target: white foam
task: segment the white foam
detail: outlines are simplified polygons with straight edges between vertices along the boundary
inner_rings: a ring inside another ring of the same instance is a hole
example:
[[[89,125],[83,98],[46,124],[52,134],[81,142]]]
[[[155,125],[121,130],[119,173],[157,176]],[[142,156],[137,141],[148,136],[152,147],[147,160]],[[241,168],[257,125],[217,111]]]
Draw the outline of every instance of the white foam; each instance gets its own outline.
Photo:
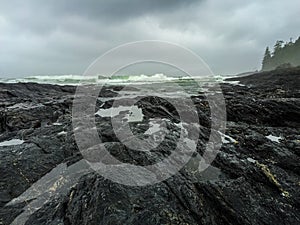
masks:
[[[176,79],[177,79],[179,78],[169,77],[163,74],[161,74],[147,75],[141,74],[143,75],[135,76],[130,76],[128,77],[128,81],[139,81],[146,82],[153,81],[151,82],[156,81],[168,81]]]
[[[24,141],[19,139],[10,139],[12,140],[2,142],[0,143],[0,147],[9,146],[13,146],[20,145],[24,143]]]
[[[28,82],[45,83],[61,85],[67,85],[65,84],[73,85],[77,85],[81,83],[84,84],[110,84],[115,85],[124,84],[122,85],[131,84],[139,84],[158,83],[162,83],[171,81],[194,80],[198,80],[202,82],[206,81],[211,82],[222,80],[222,76],[203,76],[191,77],[187,76],[183,77],[177,76],[171,76],[160,73],[156,74],[148,75],[143,74],[139,75],[119,76],[109,77],[97,75],[90,76],[76,75],[49,75],[33,76],[29,76],[24,78],[8,79],[3,80],[3,82],[9,83]]]
[[[89,76],[75,75],[69,74],[71,75],[48,75],[32,76],[27,77],[24,79],[30,79],[35,80],[33,79],[40,80],[60,80],[62,81],[70,79],[75,80],[81,80],[94,79],[98,77],[99,76]]]

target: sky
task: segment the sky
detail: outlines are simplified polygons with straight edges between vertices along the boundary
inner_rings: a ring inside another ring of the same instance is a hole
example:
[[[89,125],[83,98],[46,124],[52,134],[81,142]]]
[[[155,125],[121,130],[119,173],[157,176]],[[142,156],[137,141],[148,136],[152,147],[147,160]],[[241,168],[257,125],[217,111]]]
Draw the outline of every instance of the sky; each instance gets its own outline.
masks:
[[[283,40],[288,41],[291,37],[297,39],[300,35],[300,0],[253,0],[249,1],[233,0],[111,0],[49,0],[45,1],[37,0],[30,0],[22,1],[12,0],[8,1],[0,0],[0,78],[39,75],[82,74],[95,59],[110,49],[122,44],[129,42],[145,40],[162,40],[178,44],[190,49],[200,56],[210,67],[215,74],[233,74],[260,69],[262,59],[266,46],[273,46],[276,40]]]

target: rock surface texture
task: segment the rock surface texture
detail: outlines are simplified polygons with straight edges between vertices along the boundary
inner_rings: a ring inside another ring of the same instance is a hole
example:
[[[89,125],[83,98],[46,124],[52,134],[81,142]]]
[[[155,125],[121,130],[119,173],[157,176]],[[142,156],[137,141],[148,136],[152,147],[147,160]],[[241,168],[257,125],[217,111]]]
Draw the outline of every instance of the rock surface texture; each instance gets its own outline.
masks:
[[[75,87],[28,83],[12,84],[0,84],[0,224],[53,225],[104,225],[178,224],[300,224],[300,69],[289,71],[274,71],[235,79],[240,81],[239,85],[225,83],[221,85],[226,102],[227,114],[227,126],[226,133],[221,135],[223,143],[219,153],[209,168],[200,174],[197,170],[197,154],[175,175],[165,181],[149,186],[140,187],[127,186],[113,182],[90,169],[83,160],[75,141],[71,118],[73,97],[75,92]],[[137,165],[146,165],[156,163],[171,154],[180,133],[179,119],[176,110],[165,100],[157,97],[141,99],[137,104],[142,110],[144,116],[143,121],[131,125],[132,132],[141,138],[147,135],[153,138],[160,137],[153,122],[157,118],[164,118],[166,128],[171,131],[165,136],[165,140],[154,150],[148,153],[140,152],[130,149],[120,142],[114,133],[110,119],[106,117],[96,116],[97,130],[104,144],[110,153],[120,161]],[[201,126],[197,150],[201,154],[210,132],[210,109],[205,97],[200,94],[191,97],[197,109]],[[103,89],[95,109],[109,109],[112,105],[115,94],[121,87],[116,86]],[[149,128],[152,120],[152,133]]]

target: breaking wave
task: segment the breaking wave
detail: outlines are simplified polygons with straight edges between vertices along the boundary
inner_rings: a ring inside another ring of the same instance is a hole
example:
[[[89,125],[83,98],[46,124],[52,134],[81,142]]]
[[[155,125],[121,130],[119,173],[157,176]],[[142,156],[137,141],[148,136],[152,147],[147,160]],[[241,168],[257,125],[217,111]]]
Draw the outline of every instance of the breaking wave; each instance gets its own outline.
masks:
[[[51,75],[35,76],[31,76],[23,78],[13,79],[4,79],[0,80],[0,82],[12,83],[25,82],[45,83],[49,84],[68,85],[77,85],[82,83],[85,84],[130,84],[134,83],[138,84],[151,83],[162,83],[176,81],[188,81],[194,79],[208,79],[208,77],[199,77],[195,78],[189,77],[174,77],[163,74],[146,75],[142,74],[143,75],[125,75],[115,76],[108,78],[104,76],[99,75],[95,76],[69,75]]]

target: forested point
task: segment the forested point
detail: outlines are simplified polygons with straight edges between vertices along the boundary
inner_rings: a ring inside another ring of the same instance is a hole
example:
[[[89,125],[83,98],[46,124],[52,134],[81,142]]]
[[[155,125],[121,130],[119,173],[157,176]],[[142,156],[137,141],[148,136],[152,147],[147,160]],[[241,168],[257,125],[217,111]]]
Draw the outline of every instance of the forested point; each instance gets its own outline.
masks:
[[[300,64],[300,37],[294,42],[291,37],[290,42],[285,42],[281,40],[278,40],[274,46],[273,52],[271,52],[269,47],[266,48],[265,53],[262,64],[262,70],[265,71],[271,70],[275,69],[279,67],[292,67],[299,66]]]

